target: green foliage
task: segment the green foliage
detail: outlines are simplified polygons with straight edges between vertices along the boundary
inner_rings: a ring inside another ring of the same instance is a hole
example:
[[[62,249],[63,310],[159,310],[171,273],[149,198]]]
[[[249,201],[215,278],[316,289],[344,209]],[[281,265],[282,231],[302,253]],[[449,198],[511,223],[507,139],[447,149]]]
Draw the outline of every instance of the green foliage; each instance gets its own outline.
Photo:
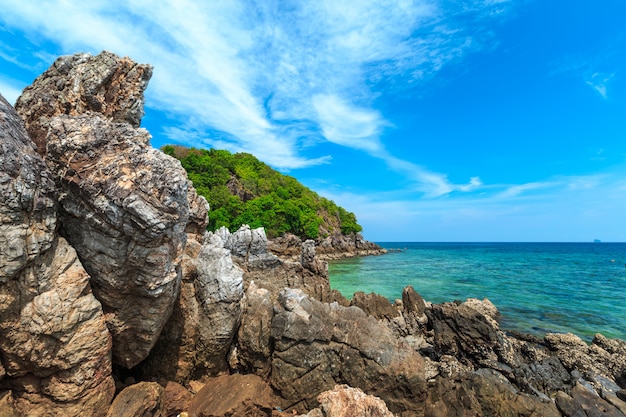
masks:
[[[357,223],[356,216],[300,184],[295,178],[281,174],[250,154],[244,153],[233,154],[224,150],[207,150],[168,145],[162,148],[163,152],[180,160],[199,194],[204,196],[210,204],[209,229],[214,230],[224,226],[235,232],[242,224],[247,224],[254,228],[264,226],[269,237],[279,236],[287,232],[295,234],[304,239],[318,237],[321,233],[325,236],[336,231],[345,234],[359,232],[363,228]]]

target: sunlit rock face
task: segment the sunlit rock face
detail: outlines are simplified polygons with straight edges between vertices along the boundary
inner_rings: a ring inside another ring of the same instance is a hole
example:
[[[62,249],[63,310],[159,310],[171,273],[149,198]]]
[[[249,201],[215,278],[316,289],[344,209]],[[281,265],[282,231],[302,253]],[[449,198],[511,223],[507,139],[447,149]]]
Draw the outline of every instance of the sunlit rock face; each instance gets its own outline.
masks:
[[[89,285],[89,277],[71,246],[57,234],[57,195],[52,174],[34,148],[18,115],[0,95],[0,237],[0,352],[0,378],[3,389],[11,389],[10,394],[3,396],[2,413],[13,409],[17,415],[104,415],[114,393],[114,386],[111,374],[111,340],[100,304],[93,295]]]
[[[96,56],[85,54],[61,57],[25,91],[16,104],[30,134],[53,174],[59,194],[61,232],[76,250],[81,261],[90,275],[94,294],[102,304],[114,341],[113,354],[116,362],[126,367],[135,366],[149,354],[171,312],[180,287],[180,266],[186,238],[185,230],[189,220],[189,182],[179,162],[150,147],[148,131],[138,128],[143,112],[143,92],[152,73],[151,66],[137,64],[128,59],[104,52]]]

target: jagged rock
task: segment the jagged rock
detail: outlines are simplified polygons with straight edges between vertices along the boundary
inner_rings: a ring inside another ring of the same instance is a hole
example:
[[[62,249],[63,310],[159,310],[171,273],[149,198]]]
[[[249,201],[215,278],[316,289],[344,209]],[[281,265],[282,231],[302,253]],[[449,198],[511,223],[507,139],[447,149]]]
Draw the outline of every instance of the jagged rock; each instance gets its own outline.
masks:
[[[360,256],[378,255],[388,252],[373,242],[366,241],[360,233],[354,233],[347,235],[339,233],[334,233],[318,241],[317,244],[317,253],[321,259],[337,259]]]
[[[94,293],[103,306],[114,341],[113,355],[117,363],[129,368],[134,366],[146,357],[170,314],[180,286],[180,264],[185,241],[184,231],[189,218],[188,191],[189,184],[184,171],[177,161],[150,147],[148,132],[123,124],[116,124],[97,115],[72,117],[62,116],[51,119],[47,141],[47,164],[59,178],[62,231],[75,248],[91,277]]]
[[[425,313],[426,309],[426,305],[424,300],[420,294],[414,290],[413,286],[408,286],[403,289],[402,296],[402,313],[406,327],[403,332],[407,335],[414,335],[423,333],[423,325],[427,324],[428,319]]]
[[[0,391],[0,416],[5,417],[20,417],[20,415],[15,408],[13,396],[11,391]]]
[[[60,237],[57,243],[16,278],[0,287],[0,348],[8,377],[1,381],[16,393],[16,408],[22,412],[28,411],[29,415],[45,415],[55,409],[60,414],[76,415],[82,413],[93,415],[102,415],[113,396],[114,390],[110,361],[111,341],[100,304],[93,296],[89,287],[89,277],[78,260],[75,251]]]
[[[626,342],[615,339],[608,339],[598,333],[590,345],[587,345],[581,338],[568,332],[567,334],[547,334],[544,341],[550,349],[555,352],[557,356],[568,370],[576,370],[582,373],[592,384],[599,376],[618,384],[626,382]],[[600,385],[594,384],[597,390],[601,389]]]
[[[164,390],[157,382],[141,382],[130,386],[121,391],[116,397],[110,407],[106,417],[166,417],[165,411]]]
[[[426,404],[425,417],[459,416],[470,417],[497,416],[553,417],[562,416],[552,402],[543,402],[538,398],[518,391],[504,376],[497,372],[489,369],[481,369],[458,378],[452,379],[438,378],[430,384]]]
[[[355,307],[346,308],[335,304],[325,304],[309,297],[301,290],[284,289],[279,296],[280,307],[272,322],[272,336],[275,341],[275,349],[272,358],[271,384],[285,400],[285,404],[298,409],[311,409],[318,405],[316,398],[320,393],[333,387],[338,383],[360,388],[369,394],[379,396],[386,402],[391,411],[400,412],[408,410],[416,413],[420,410],[424,387],[424,364],[422,358],[405,342],[395,337],[389,328]]]
[[[36,153],[15,111],[0,96],[0,160],[3,168],[0,174],[0,238],[5,240],[0,246],[0,257],[3,261],[0,267],[0,354],[5,375],[0,384],[13,391],[14,405],[19,413],[37,416],[51,413],[73,415],[84,414],[102,416],[114,393],[110,358],[111,340],[100,304],[94,297],[89,286],[89,278],[74,250],[66,241],[56,235],[56,194],[51,175],[40,156]]]
[[[366,294],[363,292],[356,292],[353,296],[351,303],[352,306],[358,307],[367,314],[379,320],[385,320],[390,321],[402,314],[391,304],[391,303],[387,298],[375,293]]]
[[[57,215],[57,195],[52,176],[39,155],[34,151],[32,143],[24,129],[23,123],[18,115],[6,100],[0,94],[0,285],[15,277],[26,266],[51,247],[56,237]]]
[[[305,263],[309,268],[303,266],[302,262],[294,262],[282,260],[268,251],[268,241],[262,228],[251,230],[248,225],[244,225],[236,232],[231,234],[226,228],[222,228],[214,233],[222,239],[226,248],[230,249],[234,259],[244,272],[244,288],[246,289],[250,282],[254,281],[258,287],[269,290],[272,301],[276,300],[280,291],[284,288],[299,288],[318,300],[328,301],[330,297],[330,284],[328,279],[326,265],[314,258],[315,252],[308,246]]]
[[[426,313],[434,330],[434,343],[437,350],[441,354],[455,356],[462,362],[471,362],[482,364],[489,362],[497,362],[499,356],[494,352],[499,342],[497,328],[493,324],[493,320],[487,317],[472,307],[466,304],[446,303],[438,305],[434,305]]]
[[[622,417],[625,415],[615,407],[603,399],[595,393],[585,388],[582,385],[578,384],[571,390],[571,396],[576,403],[582,408],[588,417]]]
[[[536,395],[541,398],[547,399],[554,393],[564,389],[570,390],[572,384],[571,377],[557,357],[547,357],[539,361],[528,363],[522,363],[513,371],[517,384],[527,393]]]
[[[270,371],[270,358],[272,353],[271,334],[271,323],[274,311],[273,304],[268,290],[263,288],[258,288],[254,282],[251,282],[246,292],[244,312],[242,316],[242,321],[238,331],[237,344],[237,356],[238,366],[248,371],[266,378]]]
[[[26,127],[40,154],[45,155],[47,130],[53,116],[64,115],[74,116],[91,112],[101,114],[113,121],[127,123],[134,127],[139,127],[143,112],[144,98],[143,93],[152,74],[152,66],[138,64],[127,58],[122,58],[105,51],[96,56],[88,54],[77,54],[58,58],[49,69],[36,79],[32,85],[26,88],[18,99],[15,106],[18,112],[25,122]]]
[[[268,242],[268,249],[273,253],[284,259],[296,260],[301,256],[302,250],[302,241],[299,237],[290,233],[286,233],[269,241]]]
[[[309,239],[302,244],[302,251],[300,259],[300,262],[304,268],[312,272],[313,274],[326,277],[328,274],[328,267],[327,263],[322,261],[316,257],[316,251],[315,242]]]
[[[45,154],[48,167],[56,176],[57,187],[60,191],[62,233],[76,249],[83,264],[91,276],[94,293],[102,304],[115,342],[113,350],[115,361],[126,367],[132,367],[144,359],[154,344],[172,309],[180,284],[179,268],[185,241],[185,231],[190,215],[190,203],[194,198],[188,194],[189,183],[179,162],[150,147],[148,132],[138,128],[143,111],[143,93],[152,71],[150,66],[136,64],[127,58],[120,58],[107,52],[94,57],[84,54],[61,57],[22,94],[17,103],[21,115],[40,152]]]
[[[217,235],[206,233],[202,246],[194,239],[189,240],[183,265],[184,277],[179,298],[173,313],[155,347],[141,367],[145,376],[153,378],[158,377],[185,383],[198,375],[215,375],[228,369],[227,356],[241,319],[243,291],[242,271],[233,263],[229,250],[223,248],[223,241]]]
[[[313,410],[305,415],[307,417],[394,417],[385,404],[380,398],[365,394],[362,390],[345,385],[337,385],[331,390],[322,393],[317,397],[321,408]]]
[[[189,406],[189,417],[268,417],[272,415],[272,410],[277,402],[269,385],[256,375],[233,374],[220,376],[209,380],[206,384],[194,397]]]

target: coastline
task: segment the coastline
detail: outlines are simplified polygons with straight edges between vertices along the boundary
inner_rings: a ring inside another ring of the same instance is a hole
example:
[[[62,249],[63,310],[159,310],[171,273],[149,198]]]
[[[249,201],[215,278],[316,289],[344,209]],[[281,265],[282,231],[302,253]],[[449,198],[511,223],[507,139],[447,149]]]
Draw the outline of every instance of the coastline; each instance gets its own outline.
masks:
[[[140,127],[144,93],[153,68],[104,52],[99,55],[79,54],[59,58],[18,100],[15,109],[0,97],[0,161],[5,170],[0,192],[3,236],[11,241],[0,248],[0,345],[0,411],[7,416],[89,415],[95,417],[180,416],[339,417],[374,403],[382,415],[430,417],[499,415],[533,417],[626,416],[626,341],[596,335],[589,345],[574,334],[548,334],[543,338],[507,333],[501,329],[499,309],[487,299],[468,298],[463,301],[428,303],[412,286],[403,287],[401,301],[394,304],[379,294],[356,293],[351,302],[330,287],[327,263],[320,258],[332,252],[360,253],[378,250],[356,234],[346,239],[330,236],[317,243],[289,237],[269,243],[263,228],[253,229],[245,225],[233,233],[224,228],[207,233],[209,206],[192,186],[178,161],[150,147],[148,132]]]

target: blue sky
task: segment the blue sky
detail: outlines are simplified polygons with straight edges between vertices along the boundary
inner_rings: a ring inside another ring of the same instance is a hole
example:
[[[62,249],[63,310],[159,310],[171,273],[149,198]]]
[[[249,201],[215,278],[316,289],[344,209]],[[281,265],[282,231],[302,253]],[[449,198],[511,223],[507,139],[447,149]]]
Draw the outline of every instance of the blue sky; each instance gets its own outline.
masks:
[[[169,143],[249,152],[357,214],[367,239],[384,241],[626,241],[626,0],[440,0],[344,2],[333,0],[299,1],[126,1],[113,8],[110,1],[0,1],[0,91],[10,102],[60,55],[108,50],[154,66],[154,75],[146,93],[146,115],[142,124],[152,133],[155,148]]]

